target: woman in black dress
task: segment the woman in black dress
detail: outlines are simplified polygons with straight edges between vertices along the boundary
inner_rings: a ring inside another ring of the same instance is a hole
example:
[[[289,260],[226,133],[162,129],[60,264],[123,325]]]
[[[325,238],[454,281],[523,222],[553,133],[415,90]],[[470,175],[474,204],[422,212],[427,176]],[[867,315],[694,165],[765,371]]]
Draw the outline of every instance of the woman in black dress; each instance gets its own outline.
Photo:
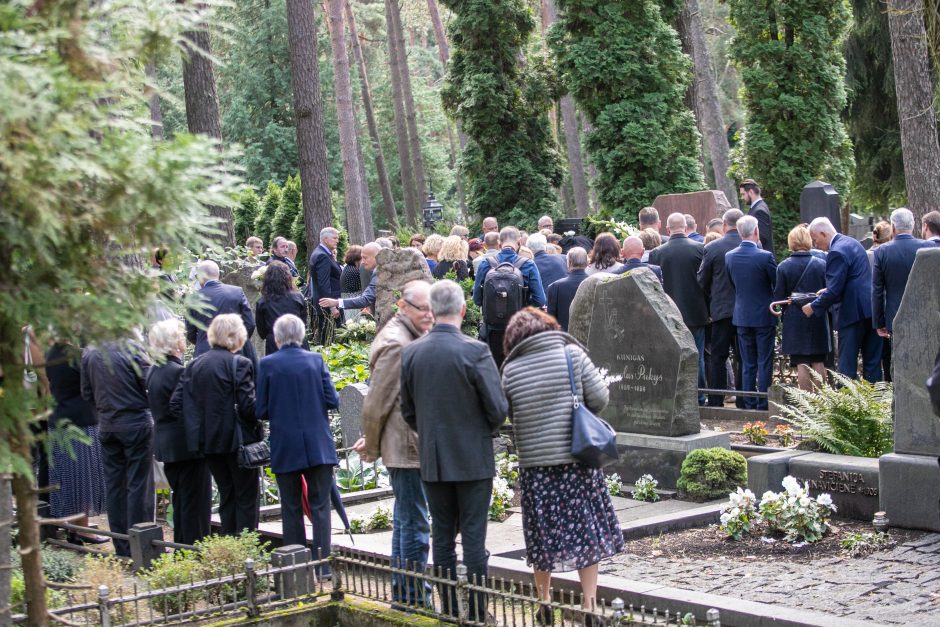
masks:
[[[445,238],[438,257],[438,262],[432,272],[434,279],[443,279],[447,273],[453,271],[456,275],[458,281],[462,281],[469,277],[469,268],[467,262],[469,250],[468,242],[459,236],[452,235]]]
[[[340,277],[342,298],[351,298],[360,294],[362,290],[360,272],[359,268],[362,255],[362,247],[358,245],[352,245],[348,249],[344,259],[344,266]]]
[[[285,314],[292,314],[302,319],[306,318],[306,305],[303,297],[295,285],[289,269],[284,263],[273,261],[268,264],[264,277],[262,287],[262,296],[257,303],[255,309],[256,327],[259,337],[265,340],[265,354],[270,355],[278,350],[275,341],[273,331],[274,324],[279,317]],[[309,348],[305,338],[304,348]]]

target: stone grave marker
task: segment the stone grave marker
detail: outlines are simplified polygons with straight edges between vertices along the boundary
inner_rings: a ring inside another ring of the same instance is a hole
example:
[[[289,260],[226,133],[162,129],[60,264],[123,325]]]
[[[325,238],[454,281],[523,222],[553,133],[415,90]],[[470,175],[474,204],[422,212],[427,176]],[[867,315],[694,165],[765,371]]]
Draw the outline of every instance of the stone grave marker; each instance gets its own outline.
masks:
[[[419,251],[410,248],[384,249],[379,252],[377,258],[377,267],[378,277],[377,281],[375,313],[377,328],[381,328],[392,316],[394,312],[393,307],[399,296],[396,292],[409,282],[415,280],[425,280],[431,283],[433,279],[425,258]]]
[[[257,267],[244,267],[237,270],[232,271],[221,277],[221,281],[226,284],[240,286],[244,291],[253,314],[255,306],[261,295],[261,284],[250,277]],[[249,339],[255,350],[256,355],[259,360],[265,356],[265,341],[254,331]],[[303,323],[307,324],[306,318]]]
[[[847,227],[846,234],[851,237],[859,241],[869,240],[873,225],[873,218],[867,217],[852,213],[849,213],[849,223]]]
[[[667,194],[658,196],[654,201],[652,206],[658,210],[663,228],[662,236],[666,237],[665,227],[668,215],[676,212],[684,214],[689,214],[695,217],[698,233],[704,234],[709,221],[714,218],[721,218],[724,212],[734,207],[720,190],[707,190],[706,191],[678,194]]]
[[[818,217],[827,217],[839,233],[843,232],[841,216],[840,199],[839,195],[830,183],[819,181],[812,181],[803,188],[800,195],[800,222],[808,224]]]
[[[364,401],[369,389],[368,385],[361,383],[355,383],[345,386],[339,393],[339,412],[343,443],[343,447],[349,448],[362,436],[362,410]]]

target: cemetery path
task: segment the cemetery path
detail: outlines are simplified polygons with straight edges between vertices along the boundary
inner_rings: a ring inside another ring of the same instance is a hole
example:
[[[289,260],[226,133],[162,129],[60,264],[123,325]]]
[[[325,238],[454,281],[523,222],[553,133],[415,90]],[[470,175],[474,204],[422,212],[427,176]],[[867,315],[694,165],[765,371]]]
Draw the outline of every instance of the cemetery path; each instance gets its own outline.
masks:
[[[940,625],[940,534],[918,534],[916,538],[905,541],[891,549],[859,558],[837,556],[804,561],[777,559],[747,559],[719,557],[679,557],[675,555],[625,553],[601,563],[599,573],[634,580],[658,583],[679,588],[830,614],[840,617],[871,621],[878,624]]]

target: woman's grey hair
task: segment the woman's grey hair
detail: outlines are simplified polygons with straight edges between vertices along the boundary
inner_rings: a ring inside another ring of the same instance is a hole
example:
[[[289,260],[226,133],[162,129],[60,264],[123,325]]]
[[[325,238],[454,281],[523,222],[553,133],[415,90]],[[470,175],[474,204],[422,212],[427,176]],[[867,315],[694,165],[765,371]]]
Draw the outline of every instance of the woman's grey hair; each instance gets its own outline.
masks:
[[[174,354],[179,350],[180,340],[185,337],[185,328],[183,322],[176,318],[171,318],[156,323],[151,328],[148,335],[149,341],[152,351],[156,354],[165,356]]]
[[[913,231],[914,225],[914,217],[911,211],[906,208],[897,208],[891,214],[890,221],[895,230],[902,232],[909,232]]]
[[[328,237],[335,237],[339,235],[338,229],[331,227],[326,227],[320,230],[319,239],[322,244]]]
[[[285,346],[293,344],[300,345],[303,341],[305,335],[306,329],[304,322],[298,317],[292,314],[286,314],[279,317],[276,321],[273,327],[275,342],[279,348]]]
[[[443,280],[434,284],[430,290],[430,303],[432,312],[435,317],[450,317],[460,315],[462,307],[465,302],[463,289],[455,282],[448,280]]]
[[[244,324],[241,318],[238,314],[222,314],[215,317],[212,321],[207,331],[207,335],[208,343],[213,347],[222,347],[234,353],[240,351],[247,340],[247,332]]]
[[[756,218],[748,215],[749,216],[744,216],[738,219],[737,224],[737,230],[742,238],[747,238],[753,235],[759,226]]]
[[[544,251],[547,243],[547,238],[542,233],[532,233],[527,239],[526,246],[535,253],[542,251]]]
[[[587,267],[588,261],[588,255],[586,250],[582,247],[572,247],[567,254],[567,265],[569,269],[583,269]]]

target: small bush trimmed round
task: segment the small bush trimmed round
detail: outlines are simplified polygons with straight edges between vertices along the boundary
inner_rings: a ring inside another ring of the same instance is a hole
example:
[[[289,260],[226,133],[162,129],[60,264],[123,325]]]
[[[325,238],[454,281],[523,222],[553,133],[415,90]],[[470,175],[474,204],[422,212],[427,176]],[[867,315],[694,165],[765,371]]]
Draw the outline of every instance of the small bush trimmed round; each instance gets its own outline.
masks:
[[[702,501],[726,497],[738,487],[746,485],[747,479],[747,466],[745,458],[739,453],[717,447],[715,448],[695,450],[688,454],[683,462],[677,485],[678,490],[693,500]]]

